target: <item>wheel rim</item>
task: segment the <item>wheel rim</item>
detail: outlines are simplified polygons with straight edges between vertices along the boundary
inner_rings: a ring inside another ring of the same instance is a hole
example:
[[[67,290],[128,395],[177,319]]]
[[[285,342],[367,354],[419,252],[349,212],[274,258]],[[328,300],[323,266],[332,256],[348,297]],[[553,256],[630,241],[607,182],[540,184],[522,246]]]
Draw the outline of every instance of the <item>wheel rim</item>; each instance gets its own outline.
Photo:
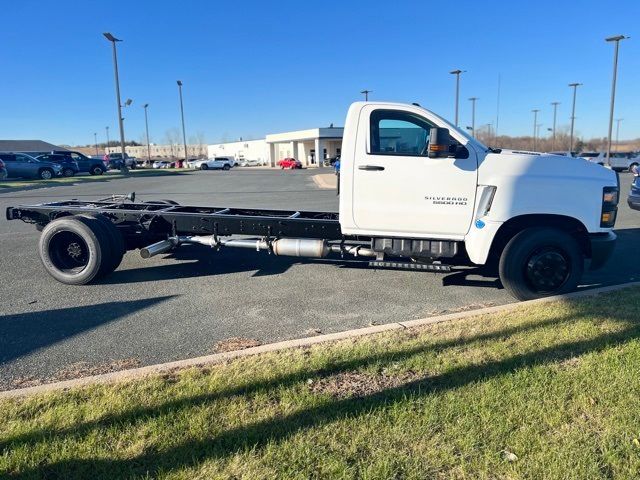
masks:
[[[65,273],[77,274],[86,268],[89,261],[90,256],[88,247],[86,243],[78,234],[68,231],[63,231],[54,235],[51,239],[49,245],[49,256],[54,266],[59,270]]]
[[[73,175],[73,170],[69,169],[66,169],[64,172],[64,176],[67,177],[69,177]]]
[[[530,286],[536,291],[542,293],[548,293],[556,291],[564,285],[569,277],[571,272],[570,262],[565,253],[557,248],[551,247],[545,247],[545,248],[534,251],[527,260],[525,267],[525,272],[526,278]]]
[[[45,170],[41,172],[41,178],[44,179],[51,179],[52,175],[50,171],[46,170]]]

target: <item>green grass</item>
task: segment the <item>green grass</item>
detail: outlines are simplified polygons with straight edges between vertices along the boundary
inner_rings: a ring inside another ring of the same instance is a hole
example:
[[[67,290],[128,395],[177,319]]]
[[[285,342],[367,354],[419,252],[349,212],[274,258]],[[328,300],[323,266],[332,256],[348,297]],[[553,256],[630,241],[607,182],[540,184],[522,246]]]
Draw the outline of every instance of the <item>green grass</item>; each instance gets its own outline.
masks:
[[[70,177],[57,177],[50,180],[29,179],[25,180],[12,180],[0,181],[0,189],[5,188],[34,188],[51,187],[61,185],[76,184],[114,180],[130,177],[134,175],[137,177],[144,176],[152,176],[175,175],[184,174],[187,170],[161,169],[136,169],[130,171],[130,175],[125,175],[118,173],[106,173],[102,175],[82,175]]]
[[[398,332],[235,360],[226,364],[113,385],[104,385],[0,403],[0,477],[19,478],[239,478],[256,479],[360,478],[517,478],[552,479],[638,478],[640,469],[640,350],[639,288],[577,301],[561,302]]]

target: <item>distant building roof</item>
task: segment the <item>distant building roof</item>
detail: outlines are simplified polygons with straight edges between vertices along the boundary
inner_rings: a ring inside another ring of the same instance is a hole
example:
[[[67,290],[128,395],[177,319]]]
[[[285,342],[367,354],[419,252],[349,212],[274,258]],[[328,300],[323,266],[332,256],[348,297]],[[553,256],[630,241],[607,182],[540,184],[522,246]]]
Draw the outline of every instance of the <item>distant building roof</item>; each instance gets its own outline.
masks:
[[[49,152],[53,150],[66,150],[68,149],[39,140],[0,140],[0,151],[9,152]]]

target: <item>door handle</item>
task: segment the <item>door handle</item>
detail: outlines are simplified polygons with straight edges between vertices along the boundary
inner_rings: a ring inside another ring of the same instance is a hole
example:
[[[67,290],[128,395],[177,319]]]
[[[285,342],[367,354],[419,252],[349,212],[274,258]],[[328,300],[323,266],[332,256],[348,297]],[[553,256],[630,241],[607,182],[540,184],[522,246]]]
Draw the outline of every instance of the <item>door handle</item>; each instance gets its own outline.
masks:
[[[385,170],[385,167],[373,165],[362,165],[358,167],[359,170],[372,171],[381,171]]]

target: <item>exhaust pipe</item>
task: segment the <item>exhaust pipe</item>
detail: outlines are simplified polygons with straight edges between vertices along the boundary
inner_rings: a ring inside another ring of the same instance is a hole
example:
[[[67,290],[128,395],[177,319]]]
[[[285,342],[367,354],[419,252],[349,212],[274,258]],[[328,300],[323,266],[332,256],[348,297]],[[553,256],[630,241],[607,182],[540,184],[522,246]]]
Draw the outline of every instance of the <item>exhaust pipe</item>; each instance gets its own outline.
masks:
[[[159,254],[165,253],[173,249],[177,244],[170,239],[166,240],[163,240],[148,246],[140,250],[140,254],[142,258],[146,259],[150,258]]]
[[[270,243],[263,239],[228,239],[222,240],[212,236],[181,236],[179,237],[171,237],[148,246],[139,250],[142,258],[147,259],[156,255],[168,252],[182,244],[199,244],[211,247],[221,247],[219,246],[251,249],[257,251],[272,251],[275,255],[314,258],[323,258],[332,253],[345,253],[356,256],[376,257],[376,252],[364,246],[356,245],[329,245],[326,240],[318,239],[280,238]]]

